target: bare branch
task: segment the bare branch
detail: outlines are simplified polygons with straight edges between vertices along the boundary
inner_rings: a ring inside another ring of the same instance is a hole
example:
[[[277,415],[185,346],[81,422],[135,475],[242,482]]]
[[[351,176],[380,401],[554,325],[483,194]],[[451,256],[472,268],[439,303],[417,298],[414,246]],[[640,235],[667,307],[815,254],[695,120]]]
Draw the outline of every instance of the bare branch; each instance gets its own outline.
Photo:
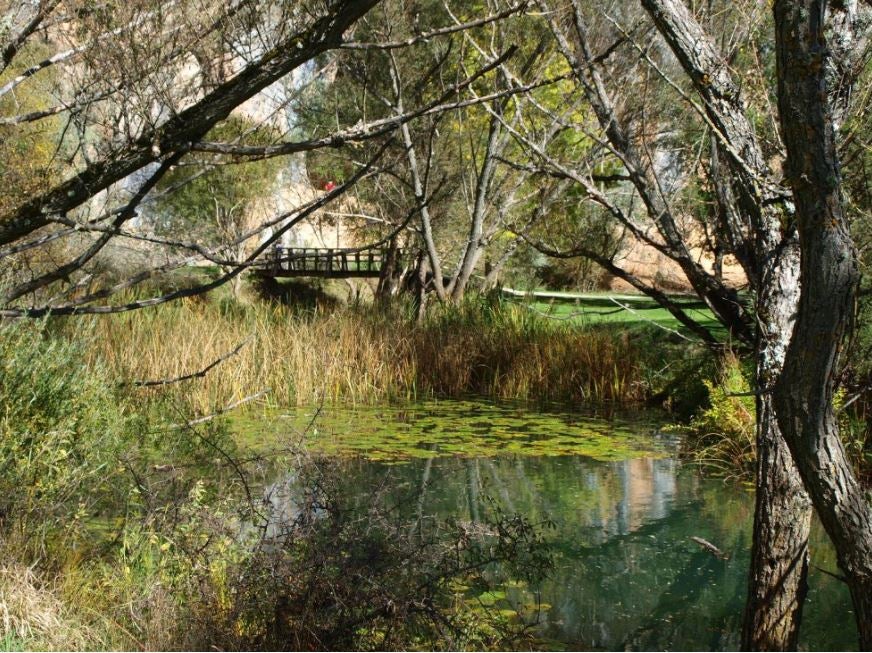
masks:
[[[0,57],[0,74],[12,63],[12,61],[30,36],[38,30],[45,20],[54,10],[60,4],[60,0],[48,0],[47,2],[41,3],[32,19],[21,28],[6,44],[3,48]]]
[[[239,353],[247,344],[253,340],[254,336],[252,335],[247,338],[238,344],[235,348],[216,359],[205,367],[195,372],[172,378],[142,381],[137,380],[124,384],[139,387],[151,387],[164,386],[173,384],[188,380],[205,377],[210,371],[225,361]]]
[[[439,28],[410,37],[400,41],[391,41],[367,43],[363,42],[347,42],[339,46],[343,49],[372,50],[386,50],[403,48],[434,39],[443,36],[465,31],[490,24],[522,12],[530,5],[530,0],[526,0],[513,5],[502,11],[470,21]]]
[[[7,244],[46,225],[50,216],[64,213],[78,206],[98,192],[170,152],[186,151],[218,122],[226,118],[235,107],[309,60],[341,43],[345,30],[373,7],[379,0],[360,0],[354,3],[348,3],[320,18],[307,28],[290,36],[241,72],[225,82],[187,109],[175,115],[158,127],[149,129],[137,140],[112,156],[92,163],[73,177],[38,195],[0,218],[0,244]]]

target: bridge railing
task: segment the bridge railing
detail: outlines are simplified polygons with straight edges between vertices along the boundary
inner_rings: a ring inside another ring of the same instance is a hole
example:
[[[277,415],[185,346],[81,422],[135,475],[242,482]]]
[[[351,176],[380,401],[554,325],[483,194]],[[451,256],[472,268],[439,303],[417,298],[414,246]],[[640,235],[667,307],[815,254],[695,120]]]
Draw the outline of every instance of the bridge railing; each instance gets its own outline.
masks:
[[[303,276],[310,274],[314,276],[378,276],[387,257],[387,249],[321,248],[305,248],[277,246],[273,250],[269,262],[265,267],[274,275],[279,276],[288,275],[292,276],[296,275]]]

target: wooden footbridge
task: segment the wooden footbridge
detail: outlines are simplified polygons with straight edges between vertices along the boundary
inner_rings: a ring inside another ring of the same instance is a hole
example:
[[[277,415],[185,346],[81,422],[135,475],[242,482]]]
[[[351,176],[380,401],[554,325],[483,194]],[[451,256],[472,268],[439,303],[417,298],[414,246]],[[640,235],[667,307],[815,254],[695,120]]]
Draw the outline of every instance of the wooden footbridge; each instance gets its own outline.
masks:
[[[377,248],[362,249],[346,248],[292,248],[277,246],[253,268],[260,276],[275,277],[365,278],[379,278],[384,265],[388,258],[388,250]]]

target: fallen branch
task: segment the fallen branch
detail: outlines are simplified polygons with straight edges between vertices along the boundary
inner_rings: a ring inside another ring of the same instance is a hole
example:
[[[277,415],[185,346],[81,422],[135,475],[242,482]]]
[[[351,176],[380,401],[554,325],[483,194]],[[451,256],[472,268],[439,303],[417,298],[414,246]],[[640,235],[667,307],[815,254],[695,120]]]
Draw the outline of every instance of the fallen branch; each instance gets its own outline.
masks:
[[[187,380],[205,377],[207,373],[223,362],[237,354],[246,345],[254,338],[253,334],[238,345],[231,351],[224,354],[199,371],[173,378],[142,381],[131,381],[129,385],[140,387],[151,387],[168,385]]]
[[[677,330],[665,326],[653,320],[644,317],[635,310],[626,304],[619,301],[614,296],[608,296],[607,299],[608,299],[621,308],[637,316],[642,320],[651,324],[656,327],[673,334],[689,342],[694,342],[694,340],[686,336]]]
[[[689,538],[701,547],[716,557],[722,560],[728,560],[730,556],[708,541],[702,538],[693,536]]]
[[[217,411],[209,415],[192,420],[182,424],[177,424],[169,425],[167,429],[174,429],[189,428],[196,425],[210,421],[215,418],[231,411],[245,404],[260,398],[271,392],[271,388],[266,388],[261,391],[232,403]]]

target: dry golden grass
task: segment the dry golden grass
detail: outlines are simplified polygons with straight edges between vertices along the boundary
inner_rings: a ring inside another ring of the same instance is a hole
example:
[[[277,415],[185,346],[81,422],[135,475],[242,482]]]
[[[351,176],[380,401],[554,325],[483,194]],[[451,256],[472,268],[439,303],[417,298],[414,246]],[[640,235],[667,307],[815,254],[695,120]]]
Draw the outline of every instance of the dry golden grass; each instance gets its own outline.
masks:
[[[422,325],[416,325],[399,313],[364,307],[300,315],[285,307],[263,303],[248,305],[196,300],[94,320],[87,350],[91,360],[102,359],[120,380],[169,379],[199,371],[250,337],[244,349],[202,378],[175,385],[195,410],[205,413],[269,387],[271,401],[279,405],[306,405],[323,401],[362,403],[430,396],[455,397],[478,395],[504,399],[592,402],[629,402],[640,398],[638,354],[625,337],[548,322],[512,306],[488,307],[476,302],[461,308],[438,310]]]
[[[48,650],[80,650],[102,648],[97,632],[77,618],[60,598],[58,588],[41,582],[31,567],[9,561],[0,564],[0,645],[5,650],[25,649]]]
[[[0,650],[164,650],[193,648],[192,633],[181,624],[185,618],[183,610],[162,582],[158,569],[140,561],[85,557],[71,549],[67,549],[68,559],[52,558],[51,570],[42,568],[21,543],[12,538],[0,545]]]

